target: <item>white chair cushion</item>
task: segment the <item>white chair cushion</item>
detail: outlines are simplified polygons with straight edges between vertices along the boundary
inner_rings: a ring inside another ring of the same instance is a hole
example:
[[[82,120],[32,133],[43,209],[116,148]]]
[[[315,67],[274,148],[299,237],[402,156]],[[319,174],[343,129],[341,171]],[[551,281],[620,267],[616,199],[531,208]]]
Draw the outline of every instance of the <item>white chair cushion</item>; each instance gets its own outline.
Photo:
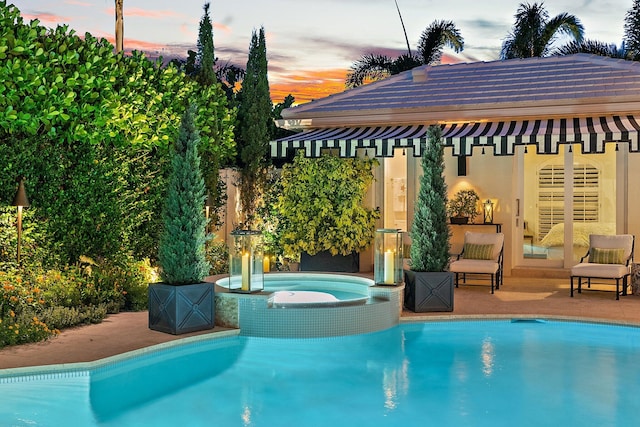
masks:
[[[611,279],[620,278],[630,273],[629,266],[617,264],[608,264],[586,263],[581,263],[571,267],[571,276],[578,277],[585,277],[606,278]]]
[[[496,262],[484,260],[466,259],[461,259],[456,261],[455,261],[450,264],[450,271],[456,273],[471,273],[494,274],[498,271],[500,265]]]

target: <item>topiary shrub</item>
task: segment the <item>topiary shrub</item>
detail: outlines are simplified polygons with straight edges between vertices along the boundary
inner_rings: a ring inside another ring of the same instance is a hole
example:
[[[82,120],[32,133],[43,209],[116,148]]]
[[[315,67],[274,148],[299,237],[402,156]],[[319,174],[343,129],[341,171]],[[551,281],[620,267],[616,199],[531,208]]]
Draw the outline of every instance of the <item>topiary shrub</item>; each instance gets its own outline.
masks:
[[[437,126],[431,126],[428,131],[427,136],[428,140],[422,155],[422,175],[420,179],[420,187],[415,206],[414,218],[410,232],[411,242],[410,255],[411,259],[410,264],[411,270],[425,272],[441,272],[446,270],[449,261],[450,237],[450,232],[447,219],[447,189],[444,177],[444,155],[441,140],[441,129]]]
[[[161,267],[160,275],[164,283],[175,285],[198,284],[208,273],[210,268],[205,256],[206,228],[206,219],[204,215],[204,207],[206,195],[204,182],[200,169],[200,158],[198,154],[199,133],[195,127],[194,119],[196,110],[194,106],[190,106],[185,112],[175,145],[165,207],[163,214],[164,229],[159,246],[159,260]]]

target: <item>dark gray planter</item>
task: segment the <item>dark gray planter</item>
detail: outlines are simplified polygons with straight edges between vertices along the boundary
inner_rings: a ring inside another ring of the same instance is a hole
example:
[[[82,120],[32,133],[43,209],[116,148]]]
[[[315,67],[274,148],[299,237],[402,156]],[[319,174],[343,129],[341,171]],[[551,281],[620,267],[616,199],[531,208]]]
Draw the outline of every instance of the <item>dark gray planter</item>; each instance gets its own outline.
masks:
[[[453,311],[454,301],[454,274],[450,272],[418,272],[410,270],[404,270],[405,284],[404,304],[405,308],[414,312],[436,312]]]
[[[328,251],[323,251],[314,255],[310,255],[306,253],[301,253],[300,266],[300,271],[312,271],[335,272],[345,272],[354,273],[359,272],[359,253],[355,252],[345,256],[339,254],[334,256]]]
[[[154,283],[149,286],[148,296],[149,300],[149,329],[170,333],[175,335],[214,328],[214,283],[202,283],[178,286],[161,283]]]

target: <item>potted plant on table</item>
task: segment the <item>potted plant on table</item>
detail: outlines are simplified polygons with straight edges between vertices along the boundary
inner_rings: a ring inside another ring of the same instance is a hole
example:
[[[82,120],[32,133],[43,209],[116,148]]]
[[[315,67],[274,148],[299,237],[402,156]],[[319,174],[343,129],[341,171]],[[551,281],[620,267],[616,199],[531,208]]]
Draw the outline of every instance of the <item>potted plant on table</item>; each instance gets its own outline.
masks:
[[[214,284],[202,282],[210,267],[205,258],[206,222],[204,210],[206,196],[204,181],[200,171],[200,158],[197,150],[199,134],[194,125],[195,107],[190,106],[183,116],[171,163],[172,168],[168,184],[167,196],[163,215],[164,229],[159,244],[159,257],[161,282],[149,285],[149,329],[175,334],[179,334],[214,328]]]
[[[293,163],[283,167],[281,179],[282,192],[275,207],[278,215],[280,240],[285,254],[300,254],[300,271],[326,271],[359,272],[359,252],[371,244],[375,234],[375,225],[380,213],[376,210],[367,208],[363,205],[367,190],[373,180],[372,167],[377,164],[377,160],[366,158],[342,158],[326,155],[314,159],[305,157],[302,151],[295,156]]]
[[[447,190],[443,174],[444,170],[444,158],[440,126],[431,126],[428,131],[428,139],[422,155],[422,175],[420,181],[420,187],[415,207],[414,219],[410,231],[411,240],[409,270],[405,270],[405,287],[404,304],[407,309],[417,312],[442,311],[453,311],[454,274],[447,271],[449,262],[450,234],[447,218]]]
[[[479,196],[474,189],[465,189],[457,192],[452,199],[447,202],[447,212],[450,218],[451,224],[465,224],[471,222],[472,224],[478,213],[477,207],[480,200]]]

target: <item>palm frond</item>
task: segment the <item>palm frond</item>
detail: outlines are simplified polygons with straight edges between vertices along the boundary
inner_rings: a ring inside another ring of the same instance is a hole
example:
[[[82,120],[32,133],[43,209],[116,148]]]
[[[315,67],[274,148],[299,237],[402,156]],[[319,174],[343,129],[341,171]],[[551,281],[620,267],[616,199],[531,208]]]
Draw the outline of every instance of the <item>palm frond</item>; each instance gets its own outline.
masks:
[[[367,80],[377,81],[387,77],[391,74],[393,64],[393,60],[385,55],[373,54],[365,54],[362,58],[352,65],[346,79],[346,87],[349,88],[360,86]]]
[[[439,62],[444,47],[450,47],[457,53],[463,50],[464,44],[464,40],[459,30],[452,21],[436,20],[425,29],[421,35],[418,45],[418,54],[422,59],[422,63],[426,65],[433,64]]]

